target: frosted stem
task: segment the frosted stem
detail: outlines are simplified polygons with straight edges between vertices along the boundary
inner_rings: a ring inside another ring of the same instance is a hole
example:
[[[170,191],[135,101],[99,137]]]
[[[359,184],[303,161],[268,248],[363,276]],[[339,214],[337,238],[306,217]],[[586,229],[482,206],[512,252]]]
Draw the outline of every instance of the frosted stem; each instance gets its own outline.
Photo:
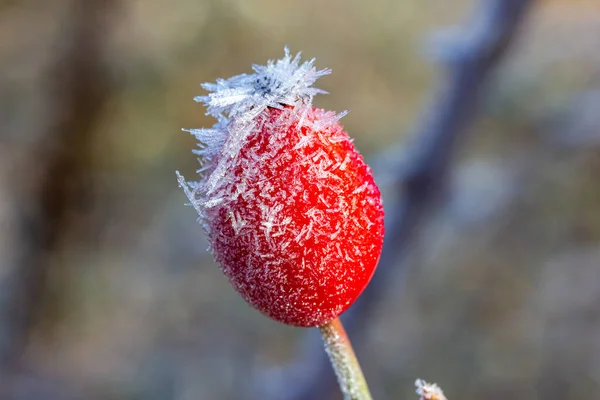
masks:
[[[332,321],[319,327],[324,342],[325,348],[331,362],[344,398],[344,400],[372,400],[366,381],[349,339],[339,318],[337,318]]]

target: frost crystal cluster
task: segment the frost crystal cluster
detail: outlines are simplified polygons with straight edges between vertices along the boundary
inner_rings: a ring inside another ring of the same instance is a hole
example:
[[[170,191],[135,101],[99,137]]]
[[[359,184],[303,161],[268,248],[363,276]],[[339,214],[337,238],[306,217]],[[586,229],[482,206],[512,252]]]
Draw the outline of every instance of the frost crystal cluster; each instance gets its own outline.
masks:
[[[447,400],[443,392],[439,386],[435,383],[431,384],[421,379],[417,379],[415,382],[416,389],[416,393],[420,396],[420,400]]]
[[[189,129],[199,142],[199,149],[194,152],[200,156],[199,182],[187,182],[178,174],[180,184],[197,212],[208,237],[214,257],[234,287],[250,305],[278,321],[297,326],[317,326],[332,320],[349,307],[362,291],[374,272],[383,243],[383,211],[379,192],[370,170],[339,123],[342,115],[312,107],[312,97],[324,91],[311,87],[316,79],[331,72],[315,69],[313,60],[301,64],[299,54],[292,58],[287,48],[284,57],[265,66],[253,65],[254,72],[202,85],[210,94],[194,99],[207,107],[207,113],[218,120],[211,129]]]

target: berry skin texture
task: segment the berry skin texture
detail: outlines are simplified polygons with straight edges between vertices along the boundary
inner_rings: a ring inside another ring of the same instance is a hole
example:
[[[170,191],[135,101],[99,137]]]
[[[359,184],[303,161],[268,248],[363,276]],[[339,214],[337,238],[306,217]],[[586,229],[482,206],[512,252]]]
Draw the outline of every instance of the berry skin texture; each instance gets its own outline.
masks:
[[[370,280],[376,268],[383,244],[384,227],[381,197],[370,170],[339,123],[341,116],[312,106],[313,95],[323,92],[311,86],[317,78],[330,72],[313,68],[314,60],[300,64],[299,55],[292,59],[287,49],[284,58],[263,66],[254,66],[255,74],[244,74],[203,86],[212,94],[196,98],[208,107],[208,113],[219,120],[212,129],[189,130],[198,138],[200,149],[194,152],[201,156],[200,182],[187,182],[179,174],[179,183],[199,215],[215,259],[234,288],[250,305],[271,318],[286,324],[304,327],[320,326],[338,317],[358,298]]]
[[[297,110],[287,108],[283,110],[268,108],[260,124],[261,129],[249,136],[233,168],[233,177],[228,186],[230,200],[210,210],[209,221],[215,258],[234,287],[249,304],[275,320],[292,325],[309,327],[322,325],[343,313],[357,298],[369,282],[376,268],[383,241],[383,211],[379,191],[367,166],[340,125],[336,123],[319,128],[318,122],[332,116],[320,109],[309,108],[304,116],[306,125],[298,127]],[[240,186],[245,190],[238,196],[234,195]]]

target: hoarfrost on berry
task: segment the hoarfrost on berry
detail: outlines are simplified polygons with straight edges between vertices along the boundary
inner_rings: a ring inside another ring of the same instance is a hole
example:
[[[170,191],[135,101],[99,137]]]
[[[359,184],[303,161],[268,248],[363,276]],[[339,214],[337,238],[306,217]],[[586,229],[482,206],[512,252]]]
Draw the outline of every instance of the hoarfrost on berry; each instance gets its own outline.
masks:
[[[346,309],[364,289],[375,269],[383,239],[383,213],[379,191],[367,166],[338,121],[344,115],[317,109],[312,106],[313,95],[324,92],[311,86],[316,79],[331,72],[315,69],[313,60],[301,64],[299,54],[293,58],[286,48],[284,57],[265,66],[253,66],[254,72],[203,85],[211,93],[196,98],[218,122],[210,129],[187,130],[199,140],[199,148],[193,152],[200,156],[199,182],[187,182],[179,175],[179,182],[197,212],[207,233],[214,256],[233,285],[251,305],[277,320],[294,325],[313,326],[328,322]]]

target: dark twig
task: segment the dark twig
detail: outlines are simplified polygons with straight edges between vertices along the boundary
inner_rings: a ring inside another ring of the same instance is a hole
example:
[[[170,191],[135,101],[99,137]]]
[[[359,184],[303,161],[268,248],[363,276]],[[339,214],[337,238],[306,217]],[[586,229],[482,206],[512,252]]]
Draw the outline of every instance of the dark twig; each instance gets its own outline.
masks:
[[[413,158],[407,170],[398,171],[397,188],[401,193],[401,201],[396,210],[387,210],[387,229],[385,243],[378,269],[371,282],[359,300],[342,319],[349,335],[355,344],[360,342],[370,324],[374,309],[389,288],[387,284],[400,260],[407,252],[407,248],[423,218],[444,189],[457,142],[475,116],[477,103],[483,87],[513,40],[524,17],[533,0],[481,0],[479,11],[470,29],[456,39],[456,43],[445,43],[446,49],[441,53],[448,68],[448,77],[441,88],[416,135],[417,141]],[[294,371],[294,379],[288,376],[283,377],[288,385],[283,393],[277,393],[272,397],[299,400],[326,399],[330,397],[337,389],[335,377],[324,354],[316,341],[311,340],[303,350],[303,358],[298,362],[303,371]]]
[[[66,31],[60,41],[59,52],[56,63],[48,74],[50,100],[48,109],[54,110],[38,146],[26,162],[28,167],[24,171],[35,171],[35,181],[25,200],[16,206],[19,213],[19,255],[9,277],[0,282],[4,302],[0,311],[0,325],[2,340],[0,344],[0,381],[1,390],[8,390],[7,376],[21,369],[21,358],[25,350],[32,331],[38,327],[48,295],[48,282],[50,266],[75,215],[85,215],[85,207],[89,206],[91,164],[95,124],[109,95],[109,86],[103,57],[107,17],[116,0],[74,0],[72,4]],[[5,398],[6,393],[1,392],[0,397]]]

